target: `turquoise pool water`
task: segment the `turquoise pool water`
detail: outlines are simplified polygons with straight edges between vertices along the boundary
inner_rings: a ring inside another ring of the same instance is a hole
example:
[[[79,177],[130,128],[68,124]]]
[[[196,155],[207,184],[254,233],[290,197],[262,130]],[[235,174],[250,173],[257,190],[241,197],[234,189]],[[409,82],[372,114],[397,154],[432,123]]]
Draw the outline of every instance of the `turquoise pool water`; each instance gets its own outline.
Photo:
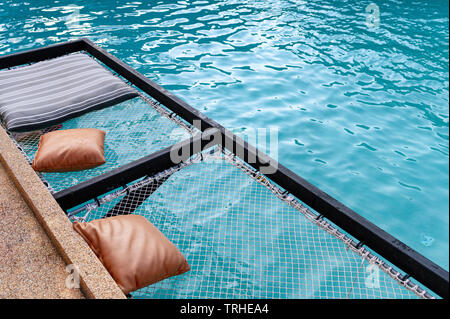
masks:
[[[437,263],[448,270],[449,261],[449,157],[448,98],[449,92],[448,1],[411,2],[407,1],[376,1],[380,14],[380,25],[374,28],[366,23],[366,8],[372,1],[221,1],[172,1],[147,3],[122,1],[94,1],[76,6],[70,1],[29,1],[25,2],[0,0],[0,55],[82,37],[88,37],[141,72],[173,92],[215,120],[239,133],[244,133],[252,128],[279,127],[279,157],[280,162]]]

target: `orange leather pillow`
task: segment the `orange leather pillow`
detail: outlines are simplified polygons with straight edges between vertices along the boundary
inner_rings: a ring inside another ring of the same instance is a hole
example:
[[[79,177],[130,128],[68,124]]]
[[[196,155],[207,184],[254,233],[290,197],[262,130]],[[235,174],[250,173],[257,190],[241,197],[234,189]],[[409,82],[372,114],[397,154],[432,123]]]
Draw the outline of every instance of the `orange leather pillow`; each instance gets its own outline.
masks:
[[[41,136],[36,154],[32,166],[35,171],[50,172],[58,172],[77,171],[92,168],[101,165],[105,163],[104,150],[105,132],[101,130],[89,128],[83,129],[72,129],[55,131],[47,133]]]
[[[136,215],[122,215],[92,221],[87,223],[74,222],[73,227],[84,239],[95,253],[125,294],[131,292],[167,278],[184,273],[190,269],[189,265],[180,251],[150,222],[142,216]]]

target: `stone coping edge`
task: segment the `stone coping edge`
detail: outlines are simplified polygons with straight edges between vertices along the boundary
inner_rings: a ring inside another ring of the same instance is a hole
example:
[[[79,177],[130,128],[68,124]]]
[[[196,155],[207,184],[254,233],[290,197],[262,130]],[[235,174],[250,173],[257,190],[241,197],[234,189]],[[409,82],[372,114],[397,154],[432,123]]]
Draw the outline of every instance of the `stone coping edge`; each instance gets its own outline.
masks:
[[[67,265],[76,265],[79,270],[80,288],[87,298],[100,299],[125,299],[126,297],[109,273],[81,236],[73,230],[72,224],[64,212],[19,150],[4,129],[0,126],[0,160],[19,191],[31,209],[64,260]]]

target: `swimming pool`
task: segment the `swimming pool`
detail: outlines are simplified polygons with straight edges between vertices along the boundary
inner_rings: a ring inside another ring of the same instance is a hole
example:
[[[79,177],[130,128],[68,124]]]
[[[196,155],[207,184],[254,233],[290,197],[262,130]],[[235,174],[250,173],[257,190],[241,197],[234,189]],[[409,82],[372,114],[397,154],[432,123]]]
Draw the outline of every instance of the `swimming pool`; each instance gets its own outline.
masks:
[[[31,2],[0,1],[0,54],[21,50],[86,36],[217,121],[239,134],[253,128],[279,127],[279,161],[443,267],[448,270],[448,180],[448,2],[441,1],[419,4],[392,2],[379,3],[381,23],[377,29],[367,28],[365,7],[371,2],[351,1],[344,3],[322,1],[315,3],[280,1],[229,1],[161,2],[151,6],[145,3],[118,1],[115,9],[105,2],[92,1],[84,6],[71,6],[69,1],[48,1]]]

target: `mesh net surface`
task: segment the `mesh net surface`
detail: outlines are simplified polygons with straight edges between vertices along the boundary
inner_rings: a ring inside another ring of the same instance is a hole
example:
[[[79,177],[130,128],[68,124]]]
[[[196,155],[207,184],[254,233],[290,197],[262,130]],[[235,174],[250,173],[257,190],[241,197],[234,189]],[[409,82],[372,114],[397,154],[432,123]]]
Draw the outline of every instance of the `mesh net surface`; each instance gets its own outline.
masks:
[[[110,216],[133,213],[143,215],[164,233],[183,253],[191,266],[191,272],[167,279],[134,292],[133,298],[419,298],[434,298],[410,279],[402,280],[399,272],[363,247],[355,248],[355,242],[328,222],[313,213],[291,197],[284,196],[282,191],[243,163],[233,157],[221,153],[162,173],[131,185],[126,190],[113,192],[99,199],[101,204],[91,203],[83,213],[87,221]],[[92,112],[38,132],[23,134],[10,134],[30,162],[34,159],[40,136],[49,131],[62,129],[95,127],[106,131],[105,152],[107,163],[94,169],[78,172],[38,174],[52,192],[60,191],[178,142],[194,131],[180,119],[141,93],[140,97],[101,110]]]
[[[182,121],[177,122],[167,111],[157,104],[141,95],[141,97],[126,101],[110,107],[88,113],[64,122],[59,125],[53,126],[42,131],[20,134],[10,134],[20,147],[30,162],[32,162],[36,153],[40,136],[49,131],[78,128],[96,128],[106,131],[105,144],[105,155],[106,163],[93,169],[76,172],[50,173],[41,173],[41,178],[48,182],[51,191],[57,192],[92,178],[169,146],[190,136],[189,127],[182,125]]]
[[[222,154],[193,163],[182,168],[162,173],[150,180],[138,182],[133,188],[108,195],[100,201],[102,205],[92,204],[83,215],[87,221],[115,215],[132,213],[144,216],[178,247],[190,264],[191,270],[185,274],[167,279],[132,293],[134,298],[418,298],[416,294],[400,284],[369,258],[362,256],[369,253],[364,247],[356,251],[350,248],[330,224],[317,222],[311,211],[289,198],[283,199],[282,192],[261,176],[253,176],[244,163],[234,162]]]

